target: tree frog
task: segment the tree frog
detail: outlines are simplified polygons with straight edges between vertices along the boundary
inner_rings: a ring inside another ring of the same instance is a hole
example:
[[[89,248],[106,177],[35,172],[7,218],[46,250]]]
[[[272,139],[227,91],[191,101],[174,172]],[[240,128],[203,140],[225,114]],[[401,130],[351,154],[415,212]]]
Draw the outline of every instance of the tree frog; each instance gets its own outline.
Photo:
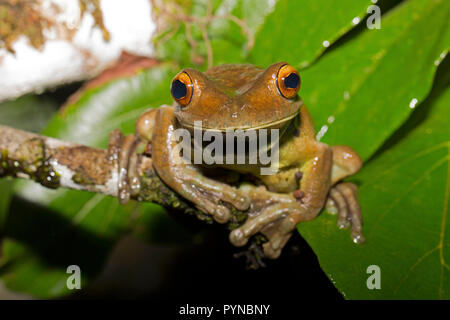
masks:
[[[211,215],[218,223],[225,223],[231,219],[231,207],[248,212],[247,220],[239,227],[230,232],[230,242],[236,246],[244,246],[251,236],[261,232],[268,240],[263,246],[265,257],[276,259],[298,223],[314,219],[325,205],[331,212],[338,213],[338,226],[344,228],[350,227],[354,242],[363,242],[361,213],[357,197],[356,184],[338,181],[360,170],[362,162],[357,153],[347,146],[330,146],[317,140],[311,116],[298,94],[301,80],[297,70],[283,61],[264,69],[248,64],[230,64],[213,67],[204,73],[188,67],[176,75],[171,84],[171,93],[175,103],[171,106],[164,105],[156,109],[150,109],[140,116],[136,124],[136,133],[151,144],[151,154],[154,168],[161,179],[170,187],[206,214]],[[252,177],[259,183],[245,183],[237,187],[204,174],[206,165],[185,163],[179,152],[174,152],[178,142],[174,135],[177,128],[193,129],[196,121],[202,121],[202,130],[224,133],[228,130],[244,130],[279,129],[279,151],[278,172],[262,176],[259,165],[239,164],[224,164],[214,165]]]

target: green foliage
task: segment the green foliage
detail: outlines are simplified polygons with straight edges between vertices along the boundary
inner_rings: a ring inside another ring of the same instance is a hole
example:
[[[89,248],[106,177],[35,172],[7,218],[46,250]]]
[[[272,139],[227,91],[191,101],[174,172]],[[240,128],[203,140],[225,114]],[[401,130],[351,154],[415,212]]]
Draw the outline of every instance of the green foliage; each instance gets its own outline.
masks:
[[[423,104],[419,106],[407,123],[398,130],[374,159],[366,164],[363,170],[352,179],[360,185],[359,192],[364,220],[364,231],[368,241],[365,245],[357,246],[351,243],[348,233],[336,228],[336,218],[326,213],[321,215],[319,219],[299,226],[299,230],[317,254],[322,267],[345,296],[350,299],[450,299],[450,228],[448,207],[450,196],[450,120],[448,116],[450,97],[448,63],[442,73],[446,72],[446,78],[439,78],[432,93]],[[381,267],[382,290],[368,290],[366,286],[367,267],[374,264]]]
[[[429,92],[440,55],[446,53],[450,45],[449,6],[445,1],[409,1],[401,4],[382,18],[382,29],[364,32],[331,52],[303,73],[304,90],[301,92],[306,104],[310,109],[318,129],[327,126],[323,141],[331,144],[346,144],[352,146],[365,160],[378,149],[386,138],[407,119],[414,106],[422,101]]]
[[[264,18],[272,9],[270,0],[220,0],[214,2],[212,13],[215,18],[207,25],[208,37],[210,41],[213,54],[213,61],[215,65],[226,63],[245,63],[248,52],[247,46],[249,39],[245,32],[250,33],[253,37],[260,25],[265,22]],[[194,66],[201,69],[205,68],[207,64],[200,65],[196,62],[198,57],[203,57],[202,61],[206,60],[207,50],[206,45],[200,28],[198,23],[191,23],[189,28],[192,40],[198,44],[196,47],[190,46],[188,39],[188,33],[186,24],[179,20],[169,19],[171,26],[155,39],[156,51],[156,55],[162,59],[167,60],[175,61],[183,66]],[[204,17],[207,10],[207,0],[198,0],[184,4],[186,13],[198,20],[198,17]],[[227,18],[226,15],[231,15],[245,22],[248,29],[248,31],[242,28],[235,22]],[[169,35],[171,40],[166,40]]]
[[[345,297],[351,299],[380,298],[419,299],[450,298],[450,249],[448,216],[450,180],[449,63],[445,58],[450,46],[450,2],[443,0],[378,1],[382,10],[381,29],[368,30],[364,18],[370,1],[295,1],[279,0],[272,8],[271,1],[215,0],[211,12],[216,16],[232,15],[246,22],[247,31],[229,19],[219,17],[206,26],[215,64],[248,62],[264,66],[284,60],[300,68],[302,80],[301,96],[312,113],[321,140],[330,144],[346,144],[358,151],[366,161],[360,173],[350,179],[358,184],[367,242],[360,246],[353,244],[348,232],[336,228],[336,217],[323,212],[316,220],[299,225],[299,231],[317,254],[321,267]],[[85,281],[92,279],[100,270],[111,248],[120,236],[131,231],[151,241],[185,241],[190,238],[175,227],[164,210],[155,205],[131,203],[123,207],[114,199],[85,192],[62,190],[47,190],[28,181],[16,184],[16,194],[23,200],[13,201],[5,227],[7,238],[3,246],[4,256],[0,263],[1,278],[10,288],[42,297],[56,297],[67,293],[65,268],[75,262],[85,271]],[[108,132],[118,127],[125,133],[133,133],[135,120],[144,109],[170,102],[169,86],[171,78],[180,68],[194,65],[203,59],[200,69],[206,69],[207,47],[200,26],[195,22],[206,13],[206,1],[188,1],[183,12],[196,17],[189,30],[198,46],[192,48],[188,41],[185,23],[172,21],[167,30],[155,39],[157,57],[176,64],[164,64],[83,92],[80,98],[52,120],[42,133],[61,139],[106,148]],[[367,269],[371,264],[381,267],[381,290],[369,290],[366,285]],[[10,202],[0,197],[0,218]],[[247,46],[252,35],[256,37],[254,47],[249,50]]]
[[[7,101],[0,104],[0,124],[14,127],[25,131],[38,132],[42,130],[48,122],[51,117],[57,109],[57,107],[54,102],[45,96],[26,95],[12,101]]]
[[[322,2],[303,0],[297,1],[281,0],[276,3],[275,10],[267,18],[262,28],[258,31],[254,48],[250,53],[250,60],[256,65],[269,65],[277,61],[287,61],[291,64],[302,68],[311,64],[326,48],[354,26],[353,19],[362,20],[365,15],[367,7],[371,4],[370,1],[332,0]]]

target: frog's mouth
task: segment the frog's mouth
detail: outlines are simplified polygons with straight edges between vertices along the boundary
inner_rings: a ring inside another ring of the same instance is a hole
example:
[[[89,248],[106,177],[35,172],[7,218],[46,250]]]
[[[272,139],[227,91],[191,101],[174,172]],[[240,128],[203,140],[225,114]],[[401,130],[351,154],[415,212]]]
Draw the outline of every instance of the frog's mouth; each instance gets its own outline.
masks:
[[[272,129],[282,129],[282,128],[299,114],[301,105],[295,112],[283,118],[273,121],[254,126],[229,127],[227,128],[212,128],[203,126],[201,127],[197,127],[193,124],[180,121],[181,125],[189,130],[200,129],[203,131],[226,133],[228,131],[242,130],[245,131],[249,130]]]

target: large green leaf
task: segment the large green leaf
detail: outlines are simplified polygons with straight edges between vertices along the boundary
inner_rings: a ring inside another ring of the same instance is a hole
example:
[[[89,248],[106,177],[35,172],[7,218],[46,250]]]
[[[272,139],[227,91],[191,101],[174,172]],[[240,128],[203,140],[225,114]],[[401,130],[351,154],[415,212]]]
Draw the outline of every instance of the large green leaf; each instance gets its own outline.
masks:
[[[297,1],[281,0],[276,3],[275,10],[268,16],[264,25],[257,33],[255,46],[250,53],[250,60],[257,65],[266,66],[279,61],[287,61],[292,64],[303,68],[310,64],[324,51],[341,36],[361,21],[366,13],[366,9],[371,5],[370,1],[335,0],[317,1],[299,0]]]
[[[137,118],[142,112],[151,107],[157,107],[165,103],[171,103],[169,88],[170,81],[177,71],[172,65],[163,65],[138,72],[135,76],[119,79],[85,91],[79,99],[73,104],[66,106],[61,114],[56,117],[52,121],[42,133],[45,135],[54,137],[64,140],[83,144],[95,147],[107,147],[108,136],[111,131],[117,128],[126,134],[134,132],[134,125]]]
[[[115,242],[121,235],[139,225],[138,234],[144,236],[148,239],[161,241],[166,234],[153,232],[157,225],[162,231],[171,222],[162,208],[153,204],[140,205],[133,201],[122,207],[115,198],[81,191],[69,190],[50,190],[28,181],[21,181],[17,185],[17,193],[24,201],[13,204],[6,228],[5,254],[2,260],[4,268],[1,278],[11,289],[32,294],[39,297],[52,297],[68,293],[65,283],[67,278],[66,269],[71,264],[80,265],[84,284],[99,272],[108,254]],[[95,88],[86,89],[75,102],[65,107],[64,111],[55,117],[44,131],[45,135],[92,146],[106,148],[109,132],[118,127],[125,133],[134,133],[134,124],[138,116],[147,108],[159,106],[170,101],[170,94],[167,89],[176,70],[170,65],[161,65],[147,70],[140,71],[134,76],[112,81]],[[179,232],[166,232],[175,239],[184,235]]]
[[[385,146],[382,153],[367,164],[360,173],[352,179],[358,182],[360,186],[359,192],[364,221],[364,230],[367,240],[366,244],[358,246],[351,242],[348,232],[337,229],[335,217],[325,213],[314,221],[300,225],[299,230],[317,254],[321,266],[339,290],[349,299],[450,299],[450,222],[449,218],[450,182],[450,111],[449,63],[441,72],[446,78],[439,77],[434,91],[422,106],[421,104],[409,120]],[[378,265],[381,271],[381,290],[369,290],[366,285],[369,275],[366,271],[370,265]]]
[[[424,99],[429,92],[437,65],[445,56],[450,46],[450,30],[447,25],[450,18],[450,2],[443,0],[411,0],[401,4],[381,19],[381,29],[367,30],[354,39],[331,51],[310,68],[303,72],[301,94],[312,114],[316,125],[320,130],[319,136],[323,136],[323,141],[332,144],[345,144],[351,146],[366,160],[405,120],[416,105]]]
[[[57,105],[48,96],[26,95],[14,100],[0,103],[0,124],[9,126],[32,132],[38,132],[43,129],[57,109]]]

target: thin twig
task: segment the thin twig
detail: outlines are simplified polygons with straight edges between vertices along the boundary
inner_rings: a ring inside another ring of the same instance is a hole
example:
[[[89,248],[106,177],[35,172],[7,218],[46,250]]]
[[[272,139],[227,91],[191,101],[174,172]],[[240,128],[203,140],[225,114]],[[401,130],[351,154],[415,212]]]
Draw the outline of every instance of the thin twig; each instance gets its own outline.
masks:
[[[208,33],[208,29],[213,21],[220,19],[230,20],[240,27],[244,36],[246,36],[247,40],[246,50],[250,50],[254,45],[254,36],[245,21],[231,14],[219,15],[214,15],[213,12],[212,0],[207,0],[206,15],[201,17],[184,14],[181,6],[174,2],[169,6],[165,6],[160,0],[150,0],[153,7],[159,11],[158,17],[160,18],[165,16],[168,21],[173,21],[177,23],[181,22],[185,24],[185,32],[187,40],[192,49],[191,58],[192,62],[196,63],[197,58],[195,53],[198,46],[198,44],[192,36],[191,29],[192,24],[196,25],[201,31],[203,40],[205,43],[208,64],[208,68],[213,67],[213,51],[210,39]]]
[[[202,32],[203,40],[204,40],[207,52],[208,69],[209,68],[213,67],[213,52],[210,40],[207,34],[207,30],[205,26],[201,25],[200,28]]]

